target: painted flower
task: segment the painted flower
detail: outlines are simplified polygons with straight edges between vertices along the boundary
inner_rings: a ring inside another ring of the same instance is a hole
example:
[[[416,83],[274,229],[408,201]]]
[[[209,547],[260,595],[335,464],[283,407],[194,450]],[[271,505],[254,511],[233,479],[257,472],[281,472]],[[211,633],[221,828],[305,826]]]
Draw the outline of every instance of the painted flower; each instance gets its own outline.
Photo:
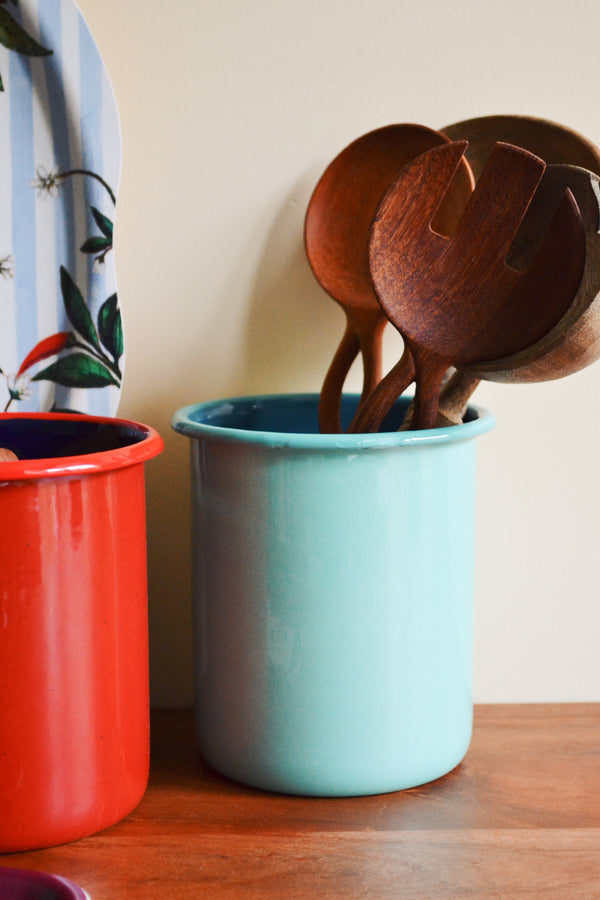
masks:
[[[26,373],[18,375],[10,374],[6,376],[8,390],[11,401],[19,401],[28,396],[30,392],[30,375]]]
[[[3,278],[8,279],[12,278],[14,275],[14,258],[10,253],[7,256],[0,258],[0,274]]]
[[[49,196],[53,198],[59,197],[60,187],[64,180],[64,176],[57,172],[48,172],[45,167],[40,165],[36,167],[36,179],[31,182],[31,186],[36,189],[38,197],[43,198]]]

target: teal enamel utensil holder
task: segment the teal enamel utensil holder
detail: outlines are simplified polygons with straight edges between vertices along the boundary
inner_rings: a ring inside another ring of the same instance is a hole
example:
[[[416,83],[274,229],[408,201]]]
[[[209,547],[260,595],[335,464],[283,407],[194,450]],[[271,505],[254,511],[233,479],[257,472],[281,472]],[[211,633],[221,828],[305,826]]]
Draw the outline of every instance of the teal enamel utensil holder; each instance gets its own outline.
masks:
[[[491,414],[470,406],[464,425],[418,432],[397,432],[407,401],[398,401],[379,434],[318,434],[318,395],[276,395],[223,400],[186,407],[174,416],[173,428],[191,438],[193,507],[194,599],[198,746],[206,761],[222,773],[250,785],[279,792],[326,796],[363,795],[414,787],[447,773],[463,759],[471,738],[475,505],[475,439],[494,426]],[[358,397],[344,395],[343,420],[350,422]]]

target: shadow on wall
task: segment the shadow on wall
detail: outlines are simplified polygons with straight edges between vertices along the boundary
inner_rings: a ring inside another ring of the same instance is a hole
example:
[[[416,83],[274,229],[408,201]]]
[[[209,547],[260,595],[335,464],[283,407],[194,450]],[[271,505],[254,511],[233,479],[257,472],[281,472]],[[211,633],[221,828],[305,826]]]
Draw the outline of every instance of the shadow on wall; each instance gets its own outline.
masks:
[[[267,236],[247,308],[244,354],[239,374],[240,393],[279,393],[291,391],[319,391],[328,366],[343,331],[344,317],[342,310],[325,292],[315,279],[306,257],[303,239],[304,218],[311,192],[318,179],[318,173],[310,172],[298,183],[283,204]]]
[[[149,621],[151,702],[154,707],[190,707],[193,701],[191,583],[191,537],[190,532],[191,510],[189,483],[189,443],[164,428],[161,432],[165,440],[165,450],[154,467],[147,466]]]
[[[164,441],[163,453],[145,465],[147,521],[147,551],[150,664],[150,697],[153,708],[191,707],[193,702],[192,659],[190,530],[191,510],[189,483],[189,442],[171,431],[169,423],[172,409],[172,398],[166,389],[164,397],[155,393],[142,404],[137,404],[134,417],[139,421],[151,423],[158,429]]]

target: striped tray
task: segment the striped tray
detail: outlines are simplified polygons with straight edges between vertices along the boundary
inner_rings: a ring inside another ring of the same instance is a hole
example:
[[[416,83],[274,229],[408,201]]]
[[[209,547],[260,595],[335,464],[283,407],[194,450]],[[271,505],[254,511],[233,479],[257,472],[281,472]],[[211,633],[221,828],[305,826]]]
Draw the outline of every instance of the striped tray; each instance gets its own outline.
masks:
[[[73,0],[1,0],[0,7],[0,175],[4,188],[0,204],[0,411],[68,410],[99,415],[115,415],[118,405],[123,373],[123,337],[114,263],[113,226],[121,162],[121,141],[117,108],[107,73],[89,30]]]

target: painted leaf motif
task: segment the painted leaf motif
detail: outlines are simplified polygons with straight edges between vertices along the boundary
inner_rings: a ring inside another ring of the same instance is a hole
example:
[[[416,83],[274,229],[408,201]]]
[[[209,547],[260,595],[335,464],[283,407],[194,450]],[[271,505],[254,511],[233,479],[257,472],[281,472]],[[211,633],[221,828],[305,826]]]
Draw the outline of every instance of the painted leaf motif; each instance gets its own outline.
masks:
[[[97,349],[100,349],[99,338],[91,316],[83,297],[80,291],[65,268],[61,265],[60,272],[61,288],[66,312],[71,323],[75,329],[86,341]]]
[[[91,212],[96,223],[104,236],[112,241],[113,237],[113,223],[95,207],[91,207]]]
[[[60,332],[42,340],[32,349],[22,362],[17,374],[19,376],[29,368],[35,364],[51,356],[55,355],[66,347],[70,332]]]
[[[101,340],[106,349],[107,349],[116,363],[123,354],[123,336],[121,316],[118,305],[117,294],[115,293],[105,301],[100,310],[98,316],[98,326]]]
[[[100,236],[88,238],[81,246],[80,251],[87,254],[99,254],[112,248],[112,240]]]
[[[54,53],[51,49],[45,48],[38,43],[20,26],[7,9],[0,7],[0,43],[9,49],[28,56],[45,56]]]
[[[87,354],[77,352],[61,358],[37,374],[31,381],[48,380],[66,387],[75,388],[99,388],[111,385],[119,386],[119,383],[104,364]]]

